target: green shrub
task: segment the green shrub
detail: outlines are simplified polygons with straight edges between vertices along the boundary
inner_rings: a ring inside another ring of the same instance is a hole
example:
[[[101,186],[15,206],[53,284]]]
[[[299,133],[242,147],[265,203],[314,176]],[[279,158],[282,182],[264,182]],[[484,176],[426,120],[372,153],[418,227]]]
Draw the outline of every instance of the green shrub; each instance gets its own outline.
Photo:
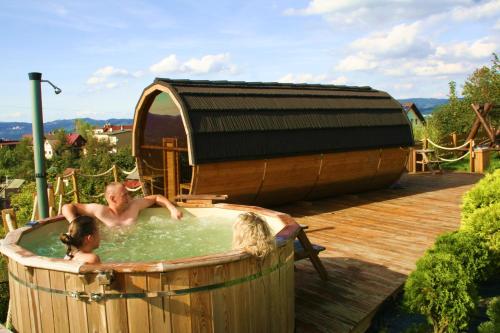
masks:
[[[36,186],[34,182],[32,182],[24,185],[19,193],[15,194],[11,198],[11,204],[14,209],[16,214],[16,218],[19,226],[21,226],[30,221],[32,213],[34,196],[36,193]]]
[[[480,208],[471,213],[466,219],[462,221],[461,229],[475,234],[484,239],[490,250],[496,253],[500,253],[500,201],[487,207]]]
[[[428,253],[418,261],[416,270],[409,275],[404,287],[404,303],[409,311],[424,315],[433,327],[435,333],[446,332],[456,332],[467,327],[470,314],[475,308],[475,296],[474,285],[471,279],[462,267],[461,263],[454,255],[444,252],[435,252],[433,253]]]
[[[463,231],[461,232],[456,231],[441,235],[436,240],[434,247],[428,252],[429,254],[440,253],[447,253],[453,255],[460,263],[466,275],[475,283],[487,278],[487,271],[490,264],[490,255],[488,247],[484,239],[478,235],[473,233]]]
[[[487,314],[490,320],[481,324],[478,328],[478,333],[496,333],[500,332],[500,297],[496,297],[488,304]]]
[[[0,282],[0,322],[3,323],[5,322],[7,315],[9,303],[9,287],[7,282]]]
[[[487,175],[480,181],[470,190],[464,195],[462,209],[462,221],[466,220],[476,209],[489,206],[489,205],[500,202],[500,168],[494,172]]]

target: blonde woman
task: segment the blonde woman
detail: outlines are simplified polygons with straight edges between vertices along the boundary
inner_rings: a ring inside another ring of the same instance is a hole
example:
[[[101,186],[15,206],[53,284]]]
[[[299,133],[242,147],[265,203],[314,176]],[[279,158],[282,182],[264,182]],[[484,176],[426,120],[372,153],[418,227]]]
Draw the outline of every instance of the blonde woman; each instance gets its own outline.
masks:
[[[250,254],[260,259],[265,258],[275,247],[275,240],[267,223],[258,215],[252,212],[248,212],[238,216],[238,220],[233,226],[233,241],[232,243],[233,249],[241,248]]]

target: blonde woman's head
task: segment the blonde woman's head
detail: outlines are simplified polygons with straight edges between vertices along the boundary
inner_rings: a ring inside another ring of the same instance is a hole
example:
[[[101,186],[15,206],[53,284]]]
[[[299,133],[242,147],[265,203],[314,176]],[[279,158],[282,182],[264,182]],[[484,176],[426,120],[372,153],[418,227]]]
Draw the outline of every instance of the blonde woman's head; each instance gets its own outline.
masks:
[[[252,255],[261,259],[270,253],[275,247],[275,240],[267,223],[258,215],[252,212],[248,212],[238,216],[238,220],[233,226],[233,249],[241,248]]]

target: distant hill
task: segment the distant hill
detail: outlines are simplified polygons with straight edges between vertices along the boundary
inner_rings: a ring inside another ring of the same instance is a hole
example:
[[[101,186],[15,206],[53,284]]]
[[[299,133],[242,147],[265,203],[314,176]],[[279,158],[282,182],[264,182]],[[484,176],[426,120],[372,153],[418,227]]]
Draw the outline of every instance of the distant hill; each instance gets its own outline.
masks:
[[[440,105],[448,103],[448,99],[426,98],[409,98],[407,99],[400,99],[398,100],[401,104],[411,102],[415,103],[417,107],[424,116],[427,116],[431,114],[434,109],[435,108]]]
[[[27,122],[0,122],[0,139],[18,140],[25,134],[32,134],[32,124]],[[69,132],[74,131],[75,119],[66,119],[62,120],[57,120],[44,123],[44,129],[46,133],[59,129],[64,129]],[[102,126],[107,123],[115,125],[121,125],[132,124],[133,119],[113,118],[106,120],[97,120],[89,118],[79,118],[95,126]]]

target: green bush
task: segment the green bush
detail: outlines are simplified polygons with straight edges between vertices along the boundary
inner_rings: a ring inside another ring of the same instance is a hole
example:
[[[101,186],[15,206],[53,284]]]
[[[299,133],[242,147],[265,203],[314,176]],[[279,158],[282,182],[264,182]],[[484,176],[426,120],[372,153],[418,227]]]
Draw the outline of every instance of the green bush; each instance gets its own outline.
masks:
[[[9,287],[7,282],[0,282],[0,321],[1,323],[5,323],[7,315],[9,303]]]
[[[464,195],[462,209],[462,221],[466,220],[476,209],[489,206],[489,205],[500,202],[500,168],[494,172],[487,175],[480,181],[470,190]]]
[[[36,186],[34,182],[32,182],[24,185],[19,193],[15,194],[11,197],[11,203],[12,207],[15,211],[17,220],[19,227],[30,221],[32,213],[34,196],[36,193]]]
[[[409,311],[419,313],[425,316],[429,322],[433,327],[435,333],[448,332],[457,332],[467,327],[470,314],[475,308],[475,293],[473,281],[463,268],[460,261],[452,254],[444,252],[429,252],[418,261],[416,270],[409,275],[404,287],[404,303]]]
[[[428,252],[429,254],[438,253],[447,253],[453,255],[460,263],[465,272],[474,283],[478,282],[487,278],[487,271],[490,264],[490,255],[488,247],[484,239],[479,235],[469,232],[462,231],[462,232],[455,231],[441,235],[436,240],[434,247]]]
[[[500,297],[496,297],[488,304],[487,314],[490,320],[481,324],[478,328],[478,333],[496,333],[500,332]]]
[[[492,252],[500,253],[500,201],[487,207],[479,208],[469,215],[467,219],[463,220],[461,226],[462,230],[474,233],[484,239]]]

